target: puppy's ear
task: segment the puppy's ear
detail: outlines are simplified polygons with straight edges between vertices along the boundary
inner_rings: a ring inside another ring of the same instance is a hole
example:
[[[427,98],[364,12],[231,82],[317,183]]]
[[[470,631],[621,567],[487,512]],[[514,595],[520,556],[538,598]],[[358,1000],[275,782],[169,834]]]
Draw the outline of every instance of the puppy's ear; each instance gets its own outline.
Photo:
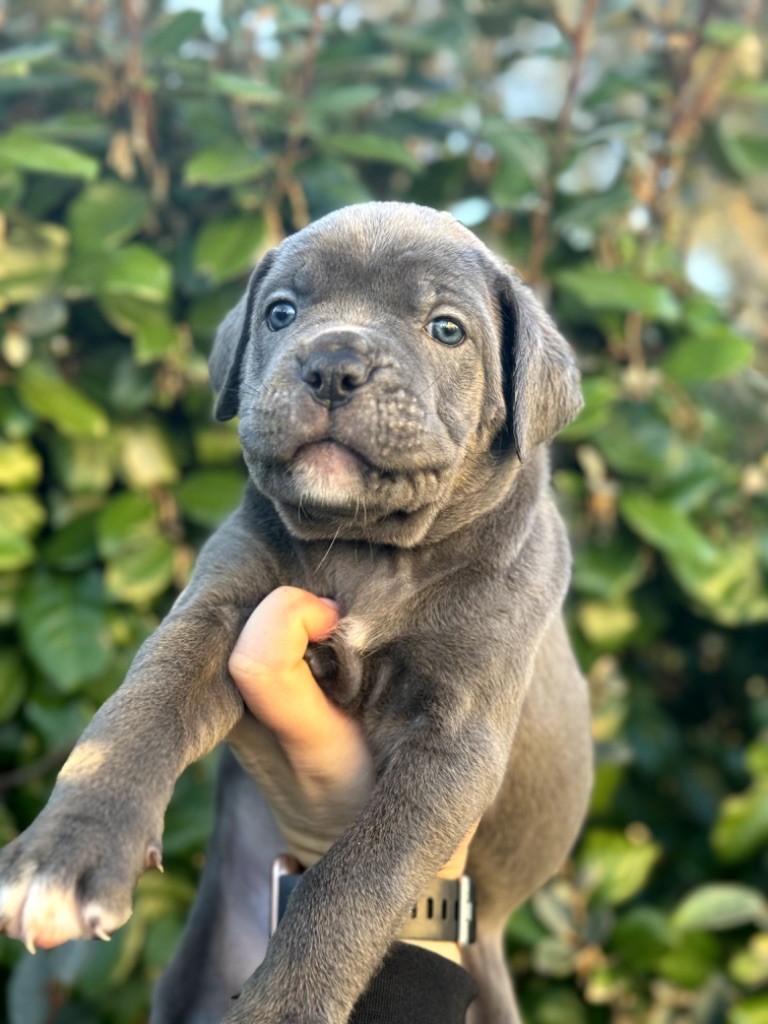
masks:
[[[209,359],[209,373],[211,384],[216,395],[214,410],[215,419],[222,422],[234,418],[238,413],[239,408],[241,363],[251,332],[254,302],[260,284],[274,261],[275,250],[269,250],[252,273],[245,293],[239,302],[226,316],[217,330]]]
[[[539,444],[548,442],[578,415],[583,405],[580,383],[580,375],[573,350],[561,335],[535,295],[516,275],[506,272],[502,277],[499,290],[502,332],[502,364],[507,415],[502,441],[514,450],[520,460],[525,461]]]

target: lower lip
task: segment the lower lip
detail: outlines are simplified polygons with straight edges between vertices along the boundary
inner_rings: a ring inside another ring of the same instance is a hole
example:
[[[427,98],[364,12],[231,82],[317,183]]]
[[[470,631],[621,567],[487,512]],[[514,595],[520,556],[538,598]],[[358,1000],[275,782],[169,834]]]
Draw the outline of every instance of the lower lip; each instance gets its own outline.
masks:
[[[353,452],[344,446],[332,441],[324,441],[309,444],[300,449],[295,462],[295,467],[310,469],[320,473],[329,478],[339,477],[348,478],[351,474],[358,475],[365,467],[364,462]]]

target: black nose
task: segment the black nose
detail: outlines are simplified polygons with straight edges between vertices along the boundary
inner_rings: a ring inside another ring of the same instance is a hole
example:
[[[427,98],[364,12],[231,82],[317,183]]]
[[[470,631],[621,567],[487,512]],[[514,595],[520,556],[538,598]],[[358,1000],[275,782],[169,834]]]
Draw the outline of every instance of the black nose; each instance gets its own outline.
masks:
[[[332,409],[347,402],[360,387],[366,383],[372,369],[361,356],[346,347],[333,350],[322,350],[311,352],[302,365],[301,376],[311,390],[314,399]]]

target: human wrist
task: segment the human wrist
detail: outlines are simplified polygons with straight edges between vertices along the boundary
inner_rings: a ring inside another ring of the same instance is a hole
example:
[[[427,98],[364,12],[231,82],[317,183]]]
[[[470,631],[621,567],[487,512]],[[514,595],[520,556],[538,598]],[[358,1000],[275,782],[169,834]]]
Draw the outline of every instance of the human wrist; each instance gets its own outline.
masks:
[[[410,946],[414,946],[429,952],[435,953],[460,966],[462,965],[461,948],[458,942],[450,941],[424,940],[416,939],[402,939],[401,941]]]

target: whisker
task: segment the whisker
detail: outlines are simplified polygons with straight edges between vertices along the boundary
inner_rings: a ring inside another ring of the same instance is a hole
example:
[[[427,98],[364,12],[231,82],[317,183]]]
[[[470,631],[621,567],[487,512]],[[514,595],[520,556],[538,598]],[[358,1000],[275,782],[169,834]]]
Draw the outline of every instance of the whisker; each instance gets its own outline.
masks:
[[[315,571],[317,572],[325,561],[329,554],[338,536],[341,529],[341,523],[340,523],[330,543],[328,548],[320,562],[317,566]]]
[[[425,387],[423,391],[419,391],[419,393],[413,396],[416,398],[421,398],[422,395],[427,393],[428,390],[435,385],[440,378],[440,374],[438,374],[433,381]]]

